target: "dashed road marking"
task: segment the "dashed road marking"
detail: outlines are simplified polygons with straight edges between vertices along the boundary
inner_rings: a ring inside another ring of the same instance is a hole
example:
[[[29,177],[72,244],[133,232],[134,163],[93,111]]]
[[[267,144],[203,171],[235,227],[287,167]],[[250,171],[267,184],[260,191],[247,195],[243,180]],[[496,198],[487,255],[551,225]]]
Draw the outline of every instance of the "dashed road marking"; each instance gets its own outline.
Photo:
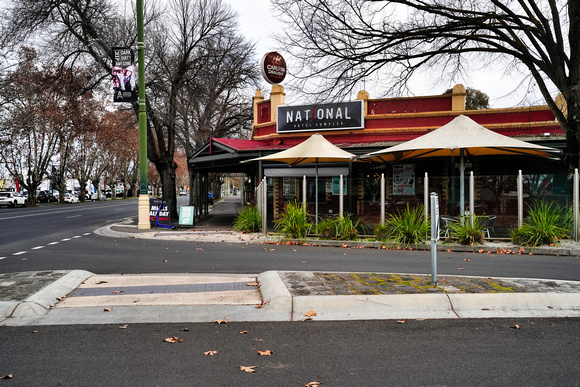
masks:
[[[73,236],[70,238],[64,238],[60,240],[62,241],[56,241],[47,243],[47,245],[35,246],[37,247],[32,247],[31,250],[37,250],[42,249],[47,246],[52,246],[60,243],[61,242],[69,241],[73,239],[83,238],[81,237],[84,236],[91,235],[90,231],[81,235],[77,235]],[[17,256],[22,255],[27,253],[29,251],[18,251],[20,252],[13,253],[12,256]],[[9,257],[0,257],[0,261],[1,260],[8,258]]]

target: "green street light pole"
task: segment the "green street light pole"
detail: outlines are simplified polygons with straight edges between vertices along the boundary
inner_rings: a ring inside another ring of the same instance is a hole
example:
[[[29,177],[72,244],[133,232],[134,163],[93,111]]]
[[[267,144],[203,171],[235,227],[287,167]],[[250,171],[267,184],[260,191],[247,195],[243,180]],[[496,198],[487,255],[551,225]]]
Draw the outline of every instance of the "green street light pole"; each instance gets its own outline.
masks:
[[[144,67],[145,63],[144,48],[144,27],[143,4],[143,0],[136,0],[138,39],[138,57],[139,97],[139,112],[138,116],[139,122],[139,161],[140,191],[138,209],[138,229],[150,229],[149,214],[148,179],[147,168],[147,124],[145,86],[145,71]]]

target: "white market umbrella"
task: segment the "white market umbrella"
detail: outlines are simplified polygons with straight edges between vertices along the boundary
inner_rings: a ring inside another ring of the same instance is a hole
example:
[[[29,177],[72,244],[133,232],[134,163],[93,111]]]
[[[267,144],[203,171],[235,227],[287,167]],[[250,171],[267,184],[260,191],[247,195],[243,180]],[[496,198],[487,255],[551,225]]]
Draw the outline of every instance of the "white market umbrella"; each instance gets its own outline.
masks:
[[[336,146],[327,140],[321,135],[317,133],[312,135],[302,143],[288,149],[269,155],[244,161],[244,162],[259,161],[272,161],[283,162],[292,165],[312,163],[316,164],[315,183],[316,219],[316,224],[318,221],[318,166],[319,162],[336,162],[353,161],[356,157],[354,154],[347,152]]]
[[[533,144],[502,135],[485,128],[466,116],[460,115],[447,124],[424,135],[409,141],[382,150],[359,156],[359,159],[382,162],[390,162],[416,158],[460,156],[460,214],[464,214],[464,156],[503,155],[529,155],[550,158],[554,158],[560,151],[554,148]]]

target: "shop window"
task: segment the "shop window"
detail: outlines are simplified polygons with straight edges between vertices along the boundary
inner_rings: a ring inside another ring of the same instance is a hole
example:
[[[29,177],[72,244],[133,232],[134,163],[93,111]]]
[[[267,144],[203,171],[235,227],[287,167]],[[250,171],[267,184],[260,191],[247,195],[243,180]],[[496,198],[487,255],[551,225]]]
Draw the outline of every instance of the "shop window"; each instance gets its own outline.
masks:
[[[297,193],[296,184],[297,186],[296,181],[297,179],[293,177],[284,177],[283,180],[283,195],[286,197],[295,197]]]
[[[376,203],[380,202],[380,198],[381,188],[380,186],[381,182],[381,173],[370,173],[365,176],[364,183],[364,187],[365,197],[364,195],[365,202]]]

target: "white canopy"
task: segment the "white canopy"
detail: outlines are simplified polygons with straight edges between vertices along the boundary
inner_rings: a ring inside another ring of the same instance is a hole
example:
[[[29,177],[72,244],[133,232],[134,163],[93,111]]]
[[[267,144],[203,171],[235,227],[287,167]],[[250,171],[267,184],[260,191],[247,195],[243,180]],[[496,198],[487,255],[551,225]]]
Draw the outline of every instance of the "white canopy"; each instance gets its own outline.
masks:
[[[378,161],[396,161],[414,158],[446,156],[460,156],[462,149],[465,156],[500,155],[531,155],[545,157],[554,157],[554,153],[559,152],[557,149],[529,143],[496,133],[485,128],[466,116],[460,115],[447,124],[422,136],[395,146],[360,156],[359,159]]]
[[[353,161],[356,156],[336,146],[327,140],[321,135],[317,133],[312,135],[303,142],[291,148],[269,155],[244,161],[244,162],[257,161],[280,161],[291,165],[321,162],[330,162]]]

